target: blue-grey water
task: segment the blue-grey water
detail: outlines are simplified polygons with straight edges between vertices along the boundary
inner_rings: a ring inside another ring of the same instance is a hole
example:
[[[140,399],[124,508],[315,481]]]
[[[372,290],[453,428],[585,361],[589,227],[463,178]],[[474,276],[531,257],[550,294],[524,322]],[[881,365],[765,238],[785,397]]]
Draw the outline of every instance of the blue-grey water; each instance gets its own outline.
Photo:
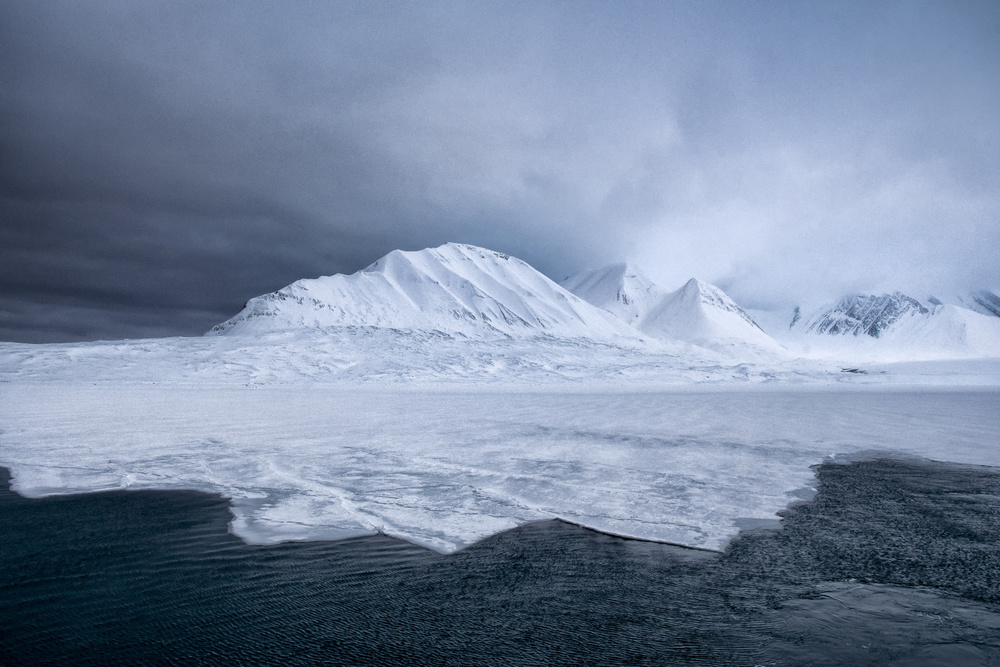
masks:
[[[612,537],[559,521],[538,522],[492,537],[447,557],[383,535],[342,541],[250,546],[228,533],[229,506],[225,498],[197,492],[120,491],[30,500],[8,491],[9,474],[0,468],[0,665],[250,664],[453,665],[645,664],[772,665],[1000,665],[1000,470],[893,458],[818,466],[819,490],[815,498],[787,509],[780,530],[745,530],[722,554]]]

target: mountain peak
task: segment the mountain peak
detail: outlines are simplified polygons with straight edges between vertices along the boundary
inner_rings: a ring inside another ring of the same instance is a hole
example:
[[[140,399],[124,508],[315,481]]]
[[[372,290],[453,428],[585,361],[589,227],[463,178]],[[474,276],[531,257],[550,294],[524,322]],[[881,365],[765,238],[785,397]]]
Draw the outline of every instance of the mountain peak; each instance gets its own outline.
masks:
[[[897,291],[889,294],[874,295],[856,294],[845,296],[833,305],[814,315],[805,325],[805,331],[812,333],[838,335],[866,335],[876,339],[904,317],[916,315],[926,315],[930,311],[915,299]]]
[[[721,289],[714,285],[692,277],[676,293],[680,298],[689,299],[694,298],[699,300],[703,305],[734,313],[754,327],[760,329],[755,321]]]
[[[695,289],[700,289],[704,283],[695,277],[691,277],[681,288],[688,290]]]
[[[446,264],[459,261],[502,262],[513,262],[527,266],[525,263],[507,254],[467,244],[449,242],[439,246],[415,251],[393,250],[361,271],[366,272],[385,272],[388,267],[406,265],[416,266],[431,261]]]
[[[652,280],[637,266],[628,261],[623,261],[592,270],[575,273],[563,280],[563,284],[579,284],[599,282],[611,282],[621,285],[636,282],[643,284],[652,284]]]
[[[960,293],[956,298],[963,305],[955,305],[950,298],[940,299],[941,294],[929,297],[924,304],[900,291],[880,294],[850,294],[821,309],[808,318],[794,318],[790,326],[791,336],[786,341],[793,345],[803,344],[810,354],[823,356],[848,355],[856,359],[880,359],[993,358],[1000,355],[1000,320],[987,308],[978,312],[967,307]]]
[[[739,345],[751,345],[757,348],[773,351],[779,350],[781,346],[764,333],[752,318],[725,293],[719,287],[691,277],[684,285],[674,292],[667,294],[639,326],[640,330],[650,336],[685,340],[712,347]]]
[[[720,289],[713,285],[692,277],[681,287],[679,291],[688,294],[696,294],[711,297],[718,293],[722,293]]]
[[[506,254],[466,244],[450,243],[417,251],[394,250],[361,271],[350,275],[337,275],[299,281],[273,293],[251,299],[241,313],[212,329],[211,333],[287,331],[341,327],[375,327],[409,331],[430,331],[469,337],[542,335],[578,338],[639,338],[639,334],[606,312],[570,294],[524,262]]]
[[[692,278],[676,291],[668,292],[651,281],[638,269],[624,262],[571,276],[561,283],[568,289],[582,298],[613,313],[645,334],[655,338],[683,340],[711,347],[739,345],[748,345],[772,351],[780,350],[780,346],[763,332],[748,314],[720,289],[714,285]]]
[[[666,292],[654,283],[637,267],[627,262],[621,262],[601,268],[571,275],[560,283],[564,288],[593,305],[609,311],[626,322],[634,325],[645,317],[653,306]]]

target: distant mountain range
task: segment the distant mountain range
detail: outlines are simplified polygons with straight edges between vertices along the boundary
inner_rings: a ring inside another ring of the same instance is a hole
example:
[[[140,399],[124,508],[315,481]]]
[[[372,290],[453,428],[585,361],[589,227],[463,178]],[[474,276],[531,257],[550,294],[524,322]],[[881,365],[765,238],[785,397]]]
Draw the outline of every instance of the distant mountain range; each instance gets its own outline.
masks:
[[[989,291],[981,290],[973,294],[955,297],[954,301],[965,305],[948,304],[935,297],[922,301],[897,291],[891,294],[871,295],[858,294],[846,296],[831,305],[821,309],[808,318],[793,317],[786,331],[774,333],[786,343],[807,343],[822,338],[843,339],[833,347],[843,351],[846,345],[855,345],[874,353],[879,351],[911,358],[932,358],[940,356],[1000,356],[1000,316],[987,307],[999,299]]]
[[[797,307],[783,326],[771,319],[767,331],[718,287],[693,278],[673,292],[656,284],[639,269],[626,263],[575,274],[557,284],[518,258],[471,245],[449,243],[439,247],[409,252],[395,250],[358,273],[300,280],[280,290],[251,299],[239,314],[211,329],[210,335],[374,327],[403,331],[434,332],[458,338],[522,338],[539,336],[607,341],[679,341],[744,356],[750,353],[793,355],[797,347],[814,351],[826,339],[842,350],[852,339],[873,349],[908,350],[918,355],[934,356],[938,350],[963,356],[1000,356],[1000,297],[986,289],[952,298],[948,304],[933,296],[923,302],[900,292],[878,295],[849,295],[805,318]]]

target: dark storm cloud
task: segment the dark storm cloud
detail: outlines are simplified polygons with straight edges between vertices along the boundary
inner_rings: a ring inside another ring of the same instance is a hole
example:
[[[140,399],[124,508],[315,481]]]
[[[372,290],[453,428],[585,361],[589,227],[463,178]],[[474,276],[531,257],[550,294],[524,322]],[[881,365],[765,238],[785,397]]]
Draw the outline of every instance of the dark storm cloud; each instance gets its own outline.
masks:
[[[338,116],[354,100],[350,68],[317,73],[316,62],[297,67],[294,34],[283,34],[277,6],[267,15],[244,17],[234,7],[174,6],[168,11],[125,3],[118,6],[77,4],[5,7],[3,107],[5,122],[0,140],[7,159],[0,177],[4,258],[0,271],[5,298],[35,305],[5,312],[5,321],[33,330],[32,314],[78,304],[99,312],[128,312],[149,331],[197,333],[238,309],[244,299],[306,275],[359,268],[374,251],[391,249],[388,224],[401,213],[380,183],[395,177],[392,166],[372,153],[354,127],[337,128]],[[310,77],[337,92],[311,102],[312,91],[298,91]],[[138,327],[111,326],[99,336],[121,336]],[[80,336],[80,327],[101,331],[92,323],[63,328],[69,338]],[[163,309],[176,311],[176,322],[161,314]],[[268,55],[268,39],[280,54]]]
[[[357,270],[395,247],[418,249],[454,239],[512,252],[557,279],[573,270],[633,255],[670,288],[692,274],[724,284],[746,302],[761,304],[847,290],[1000,285],[1000,141],[995,111],[1000,105],[1000,14],[992,3],[496,3],[0,3],[0,339],[46,340],[199,333],[234,313],[246,299],[304,277]]]

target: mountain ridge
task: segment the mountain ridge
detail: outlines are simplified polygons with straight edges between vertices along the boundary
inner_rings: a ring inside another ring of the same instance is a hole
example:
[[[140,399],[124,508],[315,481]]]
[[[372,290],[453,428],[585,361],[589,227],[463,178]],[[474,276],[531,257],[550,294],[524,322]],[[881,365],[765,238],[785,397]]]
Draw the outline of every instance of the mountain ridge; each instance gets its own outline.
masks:
[[[394,250],[356,273],[299,280],[279,290],[250,299],[239,313],[212,328],[206,335],[255,334],[373,328],[477,339],[540,337],[624,342],[645,347],[655,341],[691,344],[744,358],[788,356],[796,346],[808,355],[826,346],[847,357],[870,348],[890,351],[909,350],[918,355],[1000,356],[1000,318],[970,309],[931,298],[924,303],[901,292],[880,295],[850,294],[808,316],[799,310],[776,329],[771,317],[766,317],[767,329],[718,287],[693,278],[673,292],[659,286],[634,264],[624,262],[568,276],[560,286],[517,257],[471,245],[450,243],[417,251]],[[986,289],[972,294],[987,306],[1000,299]],[[875,348],[861,339],[881,341]]]
[[[519,259],[506,254],[464,244],[448,243],[438,247],[415,251],[394,250],[357,273],[299,280],[277,291],[250,299],[240,313],[208,331],[210,335],[348,326],[368,326],[408,330],[438,331],[461,336],[488,336],[550,335],[599,338],[639,338],[638,334],[611,315],[573,295]]]
[[[560,284],[569,291],[592,304],[609,311],[633,326],[644,320],[653,306],[669,292],[657,285],[639,269],[628,262],[621,262],[598,269],[578,272],[564,279]]]
[[[897,291],[890,294],[874,295],[857,294],[843,297],[832,306],[817,312],[804,324],[805,332],[820,334],[866,335],[877,338],[902,318],[915,315],[926,315],[931,311],[915,299]]]
[[[781,345],[766,334],[748,314],[717,286],[692,278],[675,291],[669,291],[656,284],[635,267],[627,263],[619,263],[568,277],[562,284],[580,297],[617,315],[644,334],[658,339],[679,340],[710,347],[750,346],[773,352],[782,351]]]

